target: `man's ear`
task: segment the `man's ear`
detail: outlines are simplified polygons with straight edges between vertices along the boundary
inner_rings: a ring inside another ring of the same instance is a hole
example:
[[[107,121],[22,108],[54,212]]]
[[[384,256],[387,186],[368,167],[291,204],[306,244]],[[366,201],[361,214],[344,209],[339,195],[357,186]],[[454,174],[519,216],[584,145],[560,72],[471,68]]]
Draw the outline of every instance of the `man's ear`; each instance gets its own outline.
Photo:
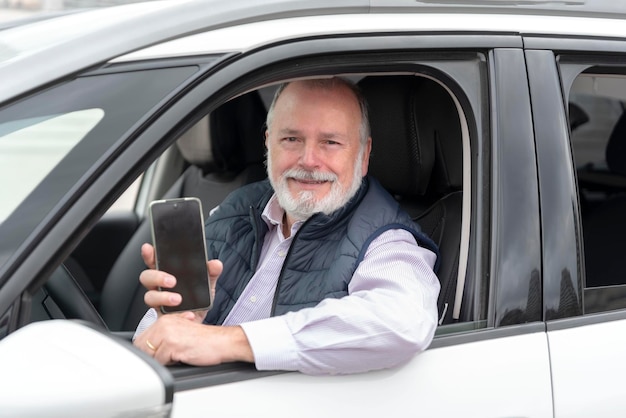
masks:
[[[366,144],[364,146],[365,148],[363,153],[362,166],[362,176],[364,176],[367,174],[369,165],[369,160],[372,147],[372,139],[370,136],[367,140]]]

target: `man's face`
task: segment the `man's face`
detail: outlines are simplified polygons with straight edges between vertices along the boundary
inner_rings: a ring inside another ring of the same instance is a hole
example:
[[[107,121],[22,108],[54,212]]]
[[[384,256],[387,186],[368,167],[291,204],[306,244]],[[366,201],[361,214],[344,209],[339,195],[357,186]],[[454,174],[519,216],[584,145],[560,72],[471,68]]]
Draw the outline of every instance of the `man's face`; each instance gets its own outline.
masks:
[[[360,142],[359,132],[361,119],[359,104],[351,91],[345,85],[330,88],[311,87],[303,83],[295,82],[288,85],[277,100],[271,122],[266,133],[266,145],[268,149],[268,175],[278,196],[279,202],[288,214],[297,219],[305,219],[317,212],[329,213],[341,207],[356,193],[362,178],[367,172],[371,140],[363,147]]]

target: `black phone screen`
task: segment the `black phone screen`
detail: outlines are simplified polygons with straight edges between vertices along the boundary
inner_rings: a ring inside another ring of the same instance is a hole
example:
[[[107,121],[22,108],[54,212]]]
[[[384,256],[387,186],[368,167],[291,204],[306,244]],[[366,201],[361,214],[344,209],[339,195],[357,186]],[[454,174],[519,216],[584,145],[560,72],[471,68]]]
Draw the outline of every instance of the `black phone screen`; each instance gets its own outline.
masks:
[[[153,240],[155,251],[157,269],[164,271],[176,277],[177,283],[173,289],[165,289],[181,294],[183,303],[176,307],[162,307],[162,312],[207,309],[211,306],[207,267],[203,219],[200,201],[196,198],[183,198],[157,201],[153,202],[150,206]]]

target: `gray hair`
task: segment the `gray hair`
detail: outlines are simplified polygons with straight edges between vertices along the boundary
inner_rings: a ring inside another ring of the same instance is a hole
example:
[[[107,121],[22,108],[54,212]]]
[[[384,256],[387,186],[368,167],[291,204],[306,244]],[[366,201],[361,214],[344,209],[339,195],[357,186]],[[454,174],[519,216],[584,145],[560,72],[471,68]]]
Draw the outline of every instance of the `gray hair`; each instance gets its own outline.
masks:
[[[339,86],[346,86],[354,95],[359,105],[361,116],[361,123],[359,133],[361,145],[364,146],[370,136],[370,129],[368,108],[367,103],[363,95],[357,85],[346,79],[339,77],[331,77],[333,78],[313,79],[302,80],[309,88],[324,89],[330,89]],[[267,114],[266,125],[269,131],[273,119],[273,115],[276,102],[284,90],[291,82],[285,82],[280,85],[276,91]]]

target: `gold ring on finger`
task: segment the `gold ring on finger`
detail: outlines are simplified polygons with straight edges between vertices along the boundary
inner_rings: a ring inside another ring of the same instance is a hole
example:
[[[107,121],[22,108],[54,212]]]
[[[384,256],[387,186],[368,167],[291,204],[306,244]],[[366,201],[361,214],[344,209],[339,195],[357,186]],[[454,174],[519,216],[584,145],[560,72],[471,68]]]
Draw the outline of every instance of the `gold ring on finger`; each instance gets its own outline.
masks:
[[[156,351],[156,347],[148,340],[146,340],[146,344],[152,351]]]

